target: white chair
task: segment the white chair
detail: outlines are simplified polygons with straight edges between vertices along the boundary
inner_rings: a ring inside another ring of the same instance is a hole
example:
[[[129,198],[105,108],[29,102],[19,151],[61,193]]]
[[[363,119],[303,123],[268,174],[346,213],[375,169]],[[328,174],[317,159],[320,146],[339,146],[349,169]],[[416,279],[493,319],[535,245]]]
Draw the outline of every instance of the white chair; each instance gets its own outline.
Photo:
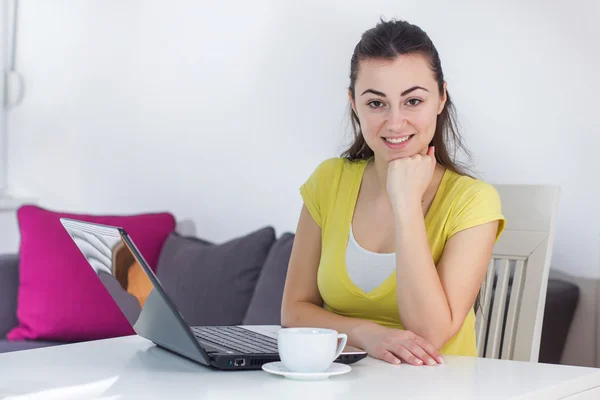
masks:
[[[546,296],[547,283],[552,252],[556,217],[560,193],[560,187],[548,185],[495,185],[501,198],[503,213],[507,220],[505,230],[495,246],[487,275],[480,294],[480,305],[477,310],[477,335],[478,353],[479,357],[537,362],[539,351]]]

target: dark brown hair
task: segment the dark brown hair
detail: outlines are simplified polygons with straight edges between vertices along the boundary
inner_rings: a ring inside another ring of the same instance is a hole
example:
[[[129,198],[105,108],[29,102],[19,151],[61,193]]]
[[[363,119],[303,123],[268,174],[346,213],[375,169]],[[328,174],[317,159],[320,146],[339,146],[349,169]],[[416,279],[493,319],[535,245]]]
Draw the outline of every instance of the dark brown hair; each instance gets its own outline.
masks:
[[[353,99],[355,98],[355,85],[359,70],[359,62],[366,59],[385,59],[392,60],[401,55],[420,54],[427,58],[442,97],[444,91],[444,77],[438,52],[427,34],[420,28],[405,21],[397,20],[385,21],[381,20],[375,27],[364,32],[353,53],[350,66],[350,81],[349,90]],[[435,154],[437,162],[446,168],[463,175],[468,175],[466,166],[456,161],[456,155],[460,150],[470,159],[470,154],[463,144],[456,121],[456,111],[449,95],[446,90],[447,99],[443,111],[437,116],[436,129],[430,145],[435,146]],[[342,157],[352,160],[368,159],[374,155],[373,151],[367,144],[363,136],[358,118],[350,104],[351,122],[353,134],[353,141],[346,150],[342,153]]]

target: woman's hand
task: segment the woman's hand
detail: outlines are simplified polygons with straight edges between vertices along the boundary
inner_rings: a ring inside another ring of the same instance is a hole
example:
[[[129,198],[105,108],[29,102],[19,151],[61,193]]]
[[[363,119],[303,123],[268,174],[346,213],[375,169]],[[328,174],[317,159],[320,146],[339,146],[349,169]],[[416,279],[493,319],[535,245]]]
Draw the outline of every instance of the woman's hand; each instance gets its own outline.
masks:
[[[439,351],[430,343],[424,339],[409,331],[389,328],[374,323],[360,326],[355,329],[353,333],[357,341],[364,350],[371,356],[393,364],[398,364],[405,362],[416,366],[423,365],[433,365],[440,364],[445,362]]]
[[[394,208],[412,206],[421,203],[423,195],[430,183],[435,169],[436,161],[434,153],[434,148],[432,145],[425,154],[418,154],[412,157],[396,159],[389,162],[388,166],[387,183],[387,189],[390,200]]]

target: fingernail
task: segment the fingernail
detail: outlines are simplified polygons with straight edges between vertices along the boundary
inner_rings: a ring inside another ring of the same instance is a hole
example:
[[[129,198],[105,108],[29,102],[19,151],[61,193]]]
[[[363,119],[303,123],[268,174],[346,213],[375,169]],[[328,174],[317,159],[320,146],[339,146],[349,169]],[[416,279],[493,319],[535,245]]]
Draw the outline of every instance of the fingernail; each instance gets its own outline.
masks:
[[[436,363],[433,359],[429,359],[428,362],[429,365],[435,365]]]
[[[400,363],[400,360],[398,359],[397,359],[393,362],[397,365],[401,364]]]
[[[416,361],[417,364],[421,365],[423,363],[422,360],[418,359]]]
[[[439,363],[444,364],[446,363],[446,361],[441,355],[438,359]]]

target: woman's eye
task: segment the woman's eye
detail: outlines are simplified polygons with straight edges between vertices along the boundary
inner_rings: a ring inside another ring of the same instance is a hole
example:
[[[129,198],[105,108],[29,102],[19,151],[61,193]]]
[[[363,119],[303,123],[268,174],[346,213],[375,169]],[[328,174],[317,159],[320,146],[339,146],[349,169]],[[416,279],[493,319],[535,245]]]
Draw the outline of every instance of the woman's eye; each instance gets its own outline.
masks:
[[[383,102],[376,100],[372,101],[367,104],[373,109],[382,107],[384,105]]]
[[[422,101],[418,99],[409,99],[408,101],[409,105],[414,107],[420,104]]]

